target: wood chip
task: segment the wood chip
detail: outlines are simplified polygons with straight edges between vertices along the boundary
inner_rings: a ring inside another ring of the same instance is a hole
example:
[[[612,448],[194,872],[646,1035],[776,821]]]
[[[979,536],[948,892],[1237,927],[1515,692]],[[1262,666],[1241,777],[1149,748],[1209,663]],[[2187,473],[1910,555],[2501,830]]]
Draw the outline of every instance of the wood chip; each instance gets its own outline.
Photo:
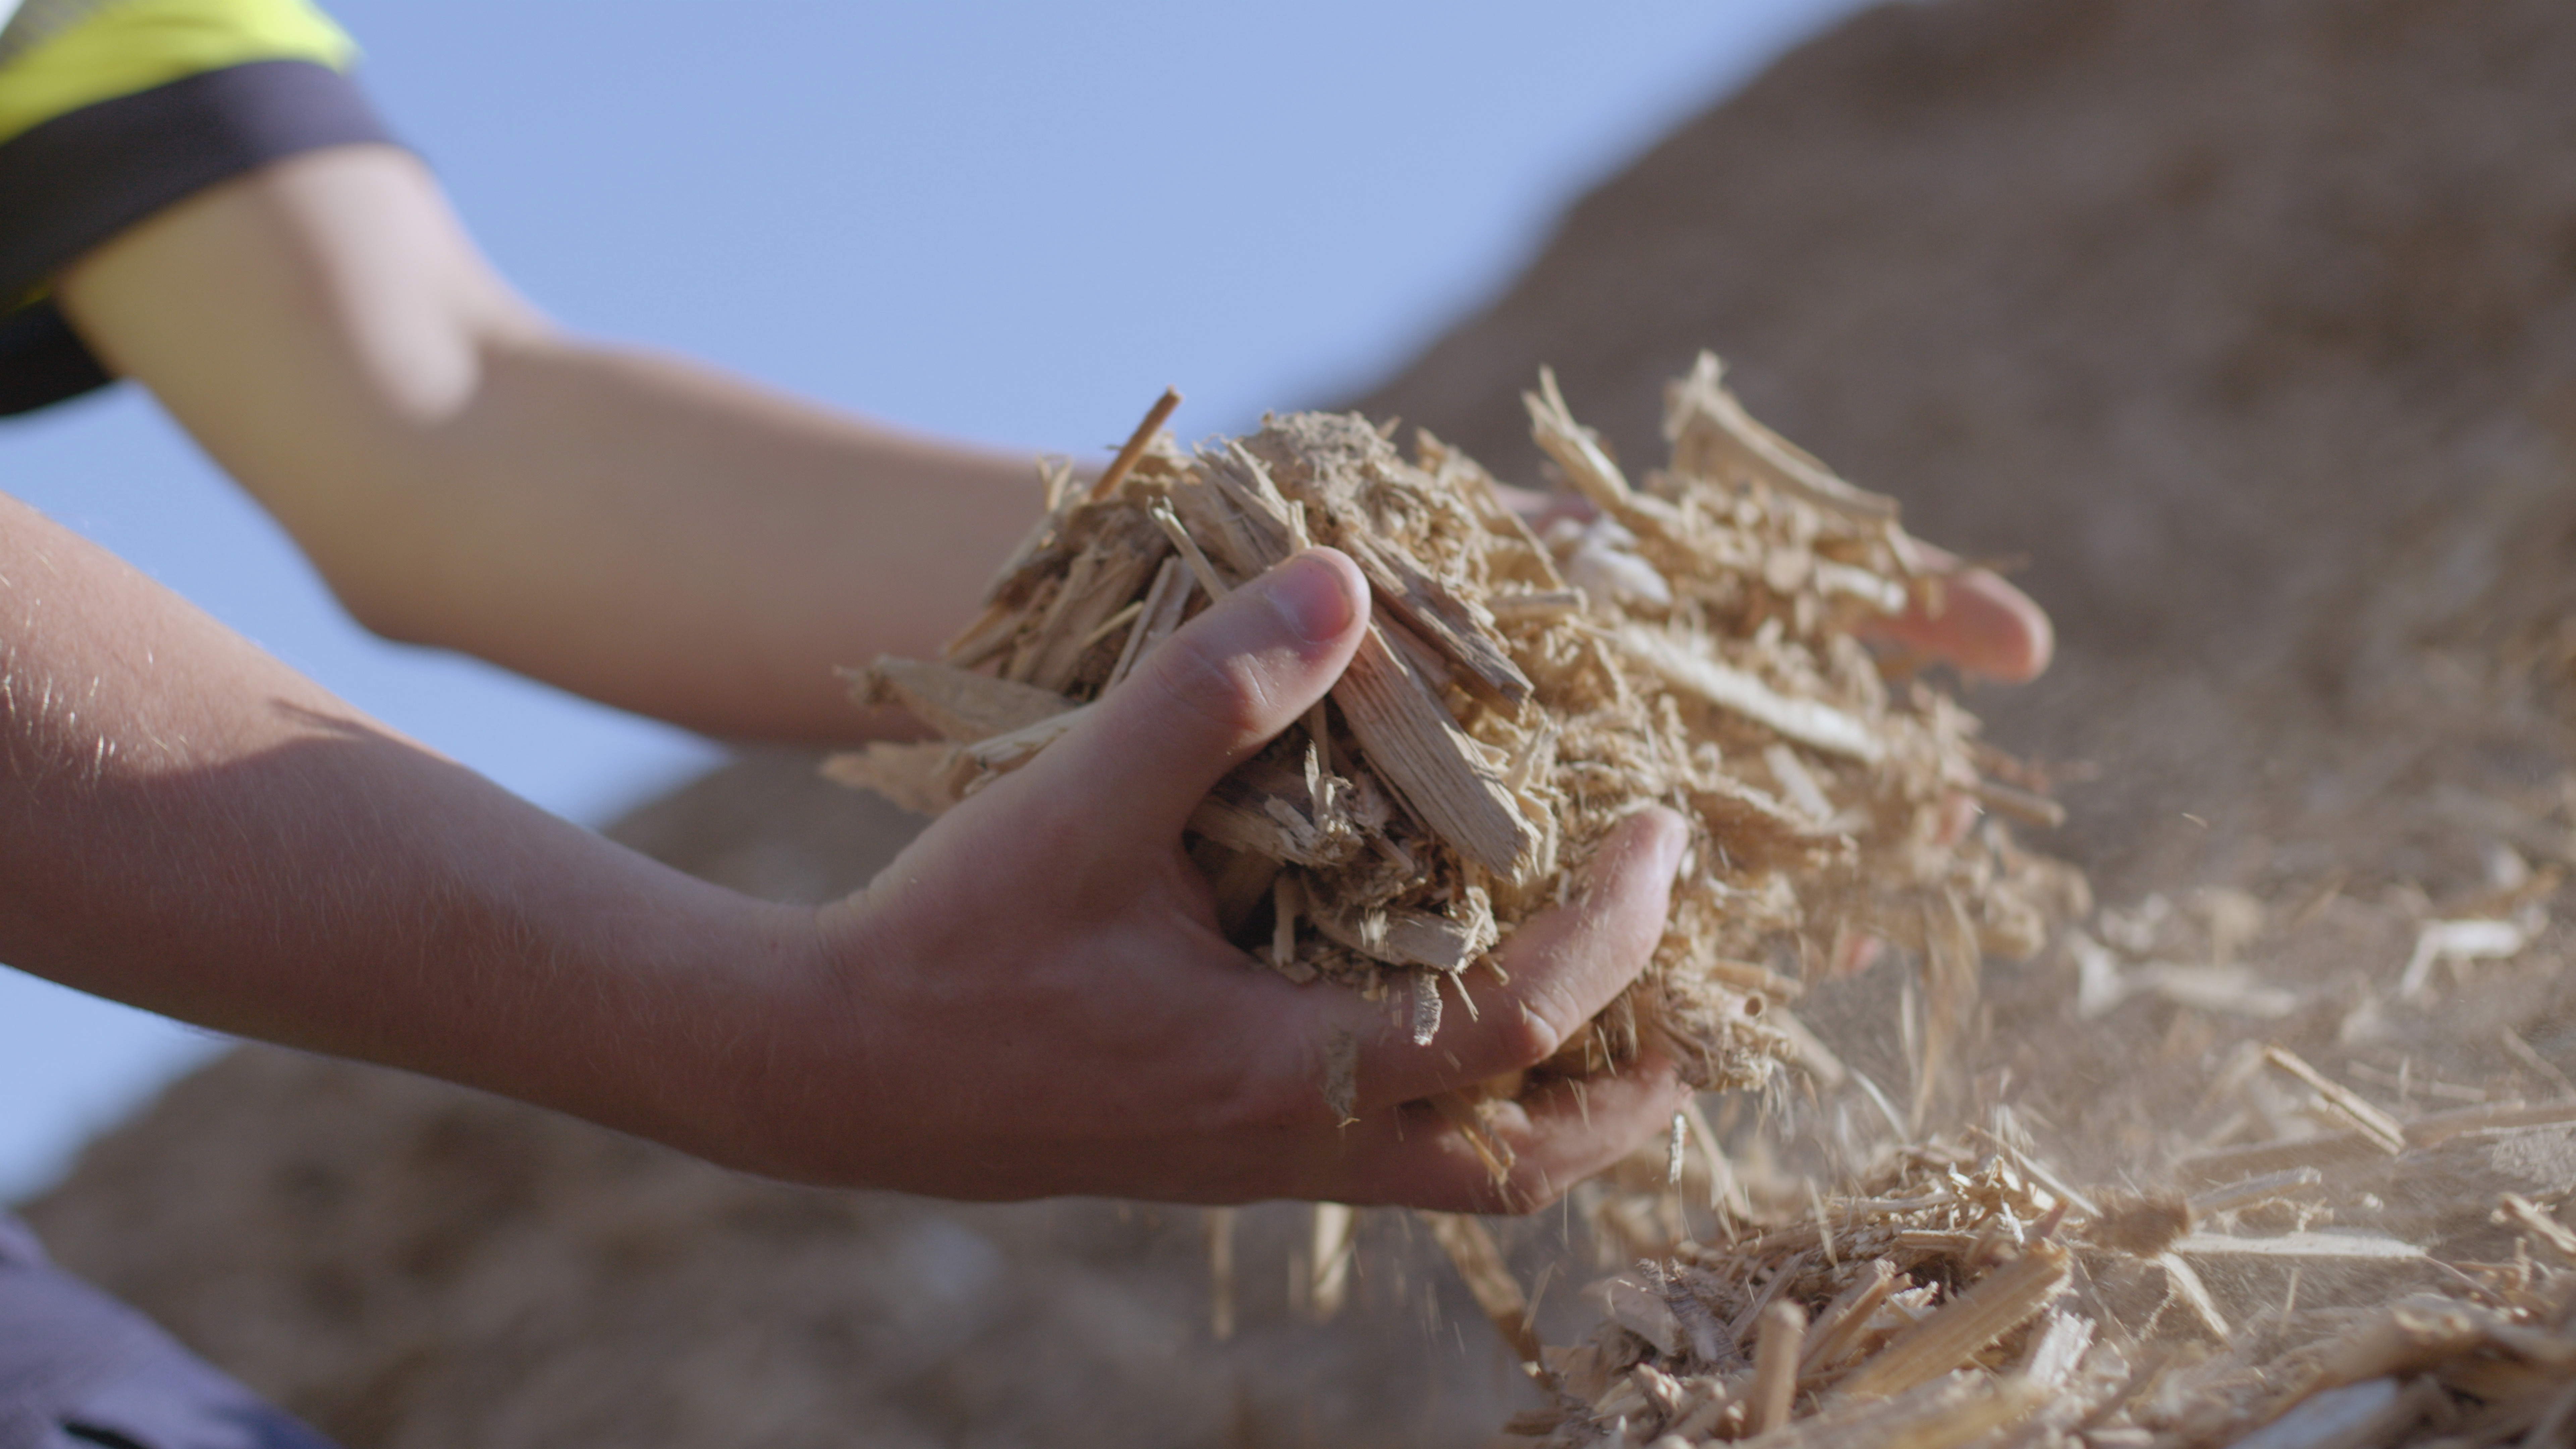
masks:
[[[2391,1156],[2401,1154],[2407,1147],[2405,1129],[2394,1117],[2323,1075],[2301,1057],[2276,1044],[2265,1050],[2264,1061],[2309,1086],[2327,1107]]]
[[[897,705],[950,741],[976,742],[1030,727],[1073,708],[1075,702],[1052,690],[945,665],[885,657],[852,677],[854,701],[864,706]]]
[[[1776,1302],[1761,1316],[1754,1359],[1755,1373],[1750,1398],[1750,1428],[1757,1436],[1787,1423],[1797,1388],[1798,1370],[1807,1326],[1805,1313],[1793,1302]]]
[[[1856,1398],[1895,1395],[1958,1368],[1995,1339],[2039,1313],[2064,1289],[2072,1268],[2071,1257],[2062,1246],[2040,1242],[2006,1268],[1981,1280],[1872,1358],[1838,1388],[1837,1394]]]
[[[1882,758],[1885,749],[1872,732],[1851,715],[1819,701],[1786,697],[1753,675],[1723,663],[1707,654],[1704,644],[1645,624],[1628,624],[1619,631],[1619,644],[1641,665],[1677,687],[1814,748],[1871,764]]]

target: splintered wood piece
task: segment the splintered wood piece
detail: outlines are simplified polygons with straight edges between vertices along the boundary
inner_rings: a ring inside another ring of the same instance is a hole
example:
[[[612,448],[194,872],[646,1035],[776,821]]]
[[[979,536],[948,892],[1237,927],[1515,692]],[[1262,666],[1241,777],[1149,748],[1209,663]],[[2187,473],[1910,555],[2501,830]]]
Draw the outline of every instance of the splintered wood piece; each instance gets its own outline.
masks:
[[[1299,958],[1296,949],[1297,925],[1304,908],[1304,894],[1298,875],[1283,870],[1275,878],[1273,884],[1274,919],[1270,963],[1280,974],[1301,985],[1313,981],[1319,974],[1316,969]]]
[[[1090,501],[1102,501],[1112,496],[1183,400],[1176,388],[1167,387],[1088,492]]]
[[[2401,1435],[2432,1411],[2450,1408],[2449,1398],[2435,1381],[2421,1380],[2403,1387],[2393,1378],[2378,1378],[2315,1392],[2255,1432],[2236,1441],[2237,1449],[2350,1449],[2401,1442]],[[2553,1442],[2552,1437],[2536,1435],[2525,1443]]]
[[[1381,629],[1372,623],[1331,695],[1372,765],[1422,824],[1459,853],[1493,875],[1516,880],[1532,864],[1539,838],[1491,764],[1392,649]]]
[[[2378,1160],[2383,1155],[2375,1141],[2357,1131],[2343,1131],[2284,1141],[2237,1144],[2185,1155],[2175,1165],[2175,1175],[2185,1186],[2214,1185],[2306,1168],[2328,1171],[2358,1163]]]
[[[1987,1345],[2047,1307],[2065,1287],[2072,1269],[2071,1255],[2059,1244],[2043,1242],[2034,1244],[2021,1258],[1981,1279],[1867,1361],[1837,1392],[1843,1397],[1860,1398],[1898,1394],[1966,1364]]]
[[[1103,688],[1104,694],[1124,681],[1143,657],[1178,629],[1193,587],[1187,567],[1178,556],[1164,558],[1143,601],[1143,607]]]
[[[1551,622],[1582,612],[1586,598],[1578,588],[1551,589],[1501,592],[1488,596],[1484,603],[1495,620],[1506,622]]]
[[[958,746],[955,752],[960,759],[995,773],[1006,773],[1019,767],[1076,726],[1096,708],[1096,703],[1067,709],[1011,731]]]
[[[2255,1204],[2314,1194],[2325,1181],[2325,1175],[2315,1167],[2302,1167],[2232,1183],[2192,1195],[2185,1204],[2191,1217],[2201,1219]]]
[[[2053,1391],[2060,1390],[2081,1365],[2093,1341],[2097,1326],[2092,1319],[2051,1307],[2043,1327],[2034,1332],[2021,1369],[2022,1375],[2040,1388]]]
[[[1720,958],[1704,961],[1700,966],[1710,979],[1751,995],[1761,997],[1768,1003],[1785,1003],[1798,999],[1804,992],[1804,984],[1757,964]]]
[[[1559,596],[1576,593],[1568,588],[1549,551],[1523,516],[1502,497],[1498,481],[1482,465],[1438,439],[1426,429],[1416,429],[1417,452],[1425,468],[1469,504],[1490,531],[1516,545],[1517,562],[1533,575],[1543,593]]]
[[[1530,1305],[1517,1280],[1511,1275],[1490,1232],[1473,1216],[1425,1211],[1417,1215],[1443,1250],[1490,1321],[1522,1363],[1539,1363],[1541,1346],[1530,1321]]]
[[[1462,973],[1494,944],[1497,932],[1489,909],[1471,901],[1465,906],[1463,919],[1405,907],[1370,907],[1336,900],[1308,901],[1308,917],[1327,939],[1365,956],[1394,966],[1419,967],[1450,975]]]
[[[1258,460],[1250,456],[1239,443],[1230,443],[1220,452],[1201,451],[1189,478],[1173,490],[1172,504],[1187,529],[1240,577],[1253,578],[1300,548],[1294,507],[1278,494]]]
[[[1256,852],[1275,860],[1315,868],[1335,867],[1349,861],[1366,843],[1366,829],[1340,804],[1353,793],[1346,781],[1312,781],[1266,758],[1256,757],[1225,776],[1193,812],[1188,828],[1234,848]]]
[[[1798,1368],[1807,1324],[1805,1312],[1794,1302],[1774,1302],[1760,1317],[1754,1359],[1755,1369],[1751,1397],[1750,1430],[1759,1435],[1788,1422],[1797,1387]]]
[[[1212,599],[1223,598],[1231,588],[1218,574],[1203,550],[1167,503],[1158,502],[1147,511],[1150,517],[1187,561],[1199,584]]]
[[[1689,790],[1687,798],[1708,826],[1716,841],[1733,855],[1758,857],[1833,840],[1819,825],[1758,788],[1721,775],[1702,788]]]
[[[2175,1252],[2167,1252],[2155,1260],[2164,1271],[2175,1296],[2183,1301],[2222,1345],[2232,1342],[2235,1331],[2219,1308],[2215,1299],[2190,1263]]]
[[[2576,1101],[2529,1105],[2511,1101],[2422,1116],[2406,1124],[2405,1131],[2409,1144],[2417,1148],[2430,1147],[2466,1133],[2556,1126],[2576,1124]]]
[[[1828,593],[1845,595],[1860,601],[1879,615],[1893,615],[1903,612],[1908,597],[1905,585],[1874,571],[1821,558],[1813,564],[1813,578],[1818,587]]]
[[[822,776],[840,785],[873,791],[905,811],[934,817],[956,804],[958,796],[950,782],[956,754],[955,746],[940,742],[880,743],[859,750],[831,755],[821,765]]]
[[[1202,1210],[1206,1245],[1209,1258],[1211,1323],[1212,1336],[1222,1343],[1232,1337],[1235,1325],[1235,1241],[1238,1210],[1232,1207],[1210,1207]]]
[[[1961,1373],[1935,1379],[1904,1394],[1861,1402],[1841,1401],[1812,1416],[1785,1424],[1765,1435],[1735,1441],[1743,1449],[1961,1449],[2029,1416],[2047,1398],[2043,1389],[2018,1378],[1997,1380],[1981,1374]]]
[[[2563,1375],[2576,1364],[2576,1341],[2512,1322],[2480,1306],[2417,1293],[2389,1305],[2302,1355],[2317,1385],[2330,1385],[2435,1367],[2478,1349],[2497,1349]]]
[[[1111,634],[1130,628],[1143,611],[1144,604],[1142,599],[1129,602],[1091,631],[1082,641],[1081,648],[1085,650],[1107,638]]]
[[[1524,404],[1532,419],[1533,437],[1581,493],[1603,509],[1618,514],[1633,510],[1638,498],[1617,463],[1611,459],[1591,430],[1576,423],[1565,403],[1551,367],[1541,367],[1539,391],[1523,393]]]
[[[1861,1275],[1826,1307],[1807,1337],[1797,1376],[1803,1380],[1833,1368],[1858,1341],[1868,1322],[1903,1279],[1886,1259],[1871,1260]]]
[[[1517,710],[1531,698],[1533,686],[1479,611],[1454,595],[1397,542],[1345,530],[1338,544],[1359,566],[1372,587],[1373,597],[1454,667],[1460,682],[1477,695],[1510,710]]]
[[[2383,1235],[2344,1232],[2305,1231],[2265,1237],[2193,1232],[2173,1244],[2173,1253],[2196,1258],[2252,1257],[2281,1259],[2407,1261],[2427,1258],[2422,1247]]]
[[[946,665],[884,656],[863,671],[852,672],[852,696],[861,706],[897,705],[948,740],[974,743],[1031,726],[1073,708],[1075,702],[1051,690]]]
[[[2406,1129],[2394,1117],[2328,1078],[2296,1054],[2277,1044],[2265,1048],[2264,1061],[2310,1087],[2327,1107],[2391,1156],[2401,1155],[2407,1148]]]
[[[2576,1234],[2561,1224],[2542,1207],[2519,1194],[2504,1193],[2495,1220],[2521,1230],[2569,1265],[2576,1265]]]
[[[996,600],[988,604],[978,619],[946,644],[942,651],[943,662],[962,669],[971,669],[997,656],[1009,647],[1024,620],[1021,609],[1010,603]],[[1042,531],[1052,520],[1041,520]]]
[[[1352,1208],[1339,1203],[1317,1202],[1312,1209],[1309,1261],[1310,1281],[1308,1303],[1314,1322],[1331,1322],[1347,1301],[1350,1266],[1355,1255],[1357,1218]]]
[[[1884,745],[1862,720],[1820,701],[1784,696],[1751,674],[1722,663],[1708,654],[1702,641],[1680,637],[1651,625],[1630,622],[1619,629],[1617,637],[1625,652],[1671,686],[1765,726],[1782,735],[1825,752],[1873,764],[1884,756]]]
[[[1154,528],[1125,511],[1102,523],[1091,547],[1078,555],[1040,624],[1014,662],[1013,676],[1043,688],[1060,691],[1070,683],[1099,626],[1131,600],[1163,559],[1164,547]]]
[[[2062,826],[2067,818],[2064,806],[2055,800],[2043,795],[1989,779],[1979,779],[1970,789],[1970,793],[1983,807],[2035,828],[2052,829]]]
[[[1517,1158],[1512,1148],[1491,1132],[1477,1104],[1457,1091],[1436,1094],[1431,1100],[1435,1108],[1476,1154],[1496,1185],[1505,1183]]]
[[[1892,522],[1900,515],[1897,500],[1856,487],[1749,415],[1722,381],[1723,365],[1713,352],[1701,352],[1690,375],[1667,387],[1664,435],[1675,447],[1675,466],[1717,480],[1725,461],[1733,460],[1757,478],[1818,507],[1861,521]]]

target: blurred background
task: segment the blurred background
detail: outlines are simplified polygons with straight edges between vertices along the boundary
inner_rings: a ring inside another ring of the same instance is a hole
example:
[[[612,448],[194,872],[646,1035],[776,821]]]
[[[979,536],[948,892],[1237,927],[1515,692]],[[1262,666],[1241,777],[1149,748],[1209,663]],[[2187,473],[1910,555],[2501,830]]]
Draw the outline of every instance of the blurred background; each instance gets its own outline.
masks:
[[[741,0],[718,11],[674,3],[338,0],[329,6],[366,48],[365,81],[398,131],[427,156],[499,266],[542,306],[581,330],[693,355],[802,394],[914,428],[1040,451],[1083,452],[1115,442],[1166,383],[1189,394],[1174,427],[1186,438],[1246,427],[1264,411],[1356,396],[1495,293],[1534,253],[1551,218],[1577,194],[1796,43],[1860,7],[1851,0],[1626,0],[1584,8],[1510,0],[1407,3],[850,6],[807,0]],[[715,761],[716,746],[454,657],[382,643],[351,626],[287,542],[134,388],[0,425],[0,487],[89,535],[361,707],[557,813],[592,824]],[[30,1196],[58,1176],[78,1144],[221,1045],[173,1024],[0,970],[0,1203]]]

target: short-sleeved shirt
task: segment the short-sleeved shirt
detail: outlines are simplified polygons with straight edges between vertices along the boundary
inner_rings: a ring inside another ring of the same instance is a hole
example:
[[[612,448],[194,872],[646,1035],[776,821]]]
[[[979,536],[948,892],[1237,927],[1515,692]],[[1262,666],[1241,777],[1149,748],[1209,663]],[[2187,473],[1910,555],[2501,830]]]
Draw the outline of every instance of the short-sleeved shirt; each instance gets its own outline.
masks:
[[[0,415],[27,411],[101,387],[113,379],[50,300],[52,279],[86,252],[161,210],[213,184],[299,153],[350,144],[390,144],[391,137],[348,73],[355,48],[339,27],[306,0],[19,0],[0,35]]]

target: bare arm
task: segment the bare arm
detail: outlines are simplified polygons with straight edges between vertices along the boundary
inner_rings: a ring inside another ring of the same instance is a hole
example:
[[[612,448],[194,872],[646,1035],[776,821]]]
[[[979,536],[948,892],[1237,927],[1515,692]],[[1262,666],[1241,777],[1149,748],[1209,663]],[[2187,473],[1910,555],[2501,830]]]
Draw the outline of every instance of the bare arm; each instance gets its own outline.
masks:
[[[685,362],[576,341],[558,332],[491,272],[416,159],[388,148],[338,148],[272,166],[207,191],[102,246],[62,280],[61,295],[78,328],[116,369],[139,380],[286,526],[359,621],[387,636],[463,650],[582,694],[723,736],[846,739],[862,729],[829,670],[886,652],[925,657],[972,616],[982,585],[1037,512],[1029,463],[899,434],[763,391]]]
[[[580,1114],[729,1164],[805,1180],[997,1198],[1080,1191],[1205,1201],[1296,1195],[1454,1207],[1532,1206],[1606,1163],[1670,1117],[1678,1092],[1663,1064],[1511,1107],[1495,1127],[1521,1154],[1506,1192],[1421,1097],[1538,1062],[1639,970],[1657,941],[1682,830],[1670,816],[1642,815],[1611,843],[1576,904],[1526,924],[1503,951],[1511,980],[1480,979],[1478,1013],[1449,1013],[1435,1042],[1418,1048],[1388,1012],[1336,987],[1293,987],[1228,946],[1213,924],[1209,890],[1181,849],[1183,821],[1215,780],[1325,693],[1358,641],[1364,587],[1349,561],[1319,551],[1240,588],[1161,648],[1085,722],[1033,762],[941,819],[864,894],[823,910],[762,904],[682,876],[554,818],[370,721],[76,535],[0,496],[0,962],[216,1028],[411,1068]],[[1341,1125],[1322,1095],[1326,1063],[1342,1039],[1358,1048],[1358,1122]]]
[[[545,813],[371,721],[94,546],[0,495],[0,848],[0,960],[71,985],[222,1030],[437,1072],[671,1139],[699,1131],[703,1077],[683,1023],[726,999],[750,999],[787,969],[808,929],[798,916],[683,877]]]

